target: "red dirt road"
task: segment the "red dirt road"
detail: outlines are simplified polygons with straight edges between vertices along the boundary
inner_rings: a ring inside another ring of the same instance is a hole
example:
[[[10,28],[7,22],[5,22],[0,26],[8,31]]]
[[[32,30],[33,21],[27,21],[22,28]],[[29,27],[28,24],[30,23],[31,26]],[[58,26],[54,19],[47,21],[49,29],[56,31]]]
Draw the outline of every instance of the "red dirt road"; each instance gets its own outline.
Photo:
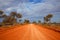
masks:
[[[13,28],[5,30],[6,31],[2,30],[4,31],[0,30],[0,40],[60,40],[60,33],[54,31],[49,29],[47,29],[43,27],[41,26],[43,25],[39,25],[30,24],[26,25],[25,25]]]

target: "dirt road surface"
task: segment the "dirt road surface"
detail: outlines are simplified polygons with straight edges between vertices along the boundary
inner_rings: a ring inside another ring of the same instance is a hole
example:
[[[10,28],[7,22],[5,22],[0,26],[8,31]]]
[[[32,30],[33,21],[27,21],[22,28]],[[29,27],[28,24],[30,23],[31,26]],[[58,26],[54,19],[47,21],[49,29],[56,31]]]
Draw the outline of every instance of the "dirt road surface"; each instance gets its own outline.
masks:
[[[0,40],[60,40],[60,33],[54,31],[43,27],[42,25],[29,24],[25,25],[24,25],[12,28],[5,30],[0,30]]]

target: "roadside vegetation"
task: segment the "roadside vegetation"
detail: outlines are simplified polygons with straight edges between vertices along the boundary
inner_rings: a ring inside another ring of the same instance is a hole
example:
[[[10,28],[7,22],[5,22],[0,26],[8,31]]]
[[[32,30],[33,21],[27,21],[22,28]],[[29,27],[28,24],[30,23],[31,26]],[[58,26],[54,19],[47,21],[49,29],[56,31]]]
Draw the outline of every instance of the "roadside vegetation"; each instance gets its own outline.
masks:
[[[3,12],[5,11],[0,10],[0,19],[3,18],[2,22],[0,22],[0,29],[1,27],[8,28],[13,26],[14,27],[21,25],[32,24],[41,25],[46,28],[53,29],[51,30],[59,31],[60,33],[60,23],[55,23],[57,22],[51,23],[51,18],[54,17],[53,14],[49,14],[43,17],[44,21],[42,24],[41,20],[38,20],[38,22],[35,21],[31,22],[29,21],[31,20],[25,19],[23,23],[21,23],[22,19],[21,21],[20,19],[18,24],[17,19],[19,19],[23,17],[21,13],[13,12],[12,11],[9,15],[5,15],[7,14]]]

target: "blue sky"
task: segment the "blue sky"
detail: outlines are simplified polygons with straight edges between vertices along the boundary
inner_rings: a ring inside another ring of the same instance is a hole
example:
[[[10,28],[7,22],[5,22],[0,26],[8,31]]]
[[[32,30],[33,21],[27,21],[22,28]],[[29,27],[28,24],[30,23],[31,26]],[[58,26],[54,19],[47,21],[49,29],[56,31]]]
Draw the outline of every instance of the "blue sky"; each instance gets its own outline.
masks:
[[[0,0],[0,10],[4,10],[6,14],[8,14],[12,11],[15,11],[22,14],[23,15],[22,20],[24,19],[28,19],[32,21],[36,21],[41,20],[43,23],[43,17],[46,16],[46,15],[52,13],[50,14],[54,14],[53,15],[52,21],[55,22],[60,22],[60,0]]]

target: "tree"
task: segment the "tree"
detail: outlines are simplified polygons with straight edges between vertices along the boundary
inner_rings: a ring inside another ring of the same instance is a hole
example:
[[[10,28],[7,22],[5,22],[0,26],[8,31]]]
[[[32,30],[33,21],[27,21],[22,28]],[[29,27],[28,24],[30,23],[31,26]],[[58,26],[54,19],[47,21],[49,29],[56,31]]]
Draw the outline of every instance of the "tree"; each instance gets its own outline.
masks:
[[[44,23],[47,23],[49,20],[47,17],[44,17]]]
[[[19,20],[20,23],[22,20]]]
[[[11,17],[17,19],[18,18],[22,18],[22,14],[15,12],[11,12],[10,15]]]
[[[41,22],[39,19],[38,21],[39,25]]]
[[[9,16],[8,15],[5,19],[4,17],[3,23],[6,24],[11,24],[13,20],[10,19],[13,19]]]
[[[22,18],[22,14],[19,13],[17,14],[16,15],[17,18]],[[18,21],[21,22],[21,20]],[[16,18],[16,20],[17,20],[17,19]]]
[[[0,11],[0,18],[3,18],[3,20],[0,24],[1,26],[5,24],[5,22],[7,15],[3,13],[5,12],[1,10]],[[4,21],[4,19],[5,19],[5,20]]]
[[[5,18],[8,16],[5,14],[3,14],[2,17]]]
[[[10,17],[9,17],[11,22],[14,23],[18,22],[17,21],[16,17],[17,13],[18,12],[12,12],[10,13]]]
[[[22,18],[22,14],[14,12],[11,12],[10,17],[11,15],[11,22],[13,19],[13,23],[16,22],[17,22],[17,18]]]
[[[44,24],[46,20],[46,19],[44,16]]]
[[[0,18],[2,18],[4,12],[1,10],[0,11]]]
[[[17,14],[16,15],[17,18],[22,18],[22,14],[19,13]]]
[[[3,22],[6,24],[13,24],[17,22],[17,19],[18,18],[21,18],[23,16],[20,14],[15,13],[17,12],[11,12],[10,15],[5,18],[4,18]],[[4,16],[5,16],[5,15],[4,14]],[[16,17],[17,17],[17,18],[16,18]]]
[[[10,15],[11,17],[15,18],[17,14],[17,12],[11,12]]]
[[[29,24],[31,22],[29,20],[25,19],[24,23]]]
[[[50,22],[50,21],[53,16],[52,14],[48,14],[48,15],[44,17],[44,23],[49,22]]]
[[[5,11],[0,10],[0,14],[1,16],[4,12]]]
[[[45,17],[52,18],[54,16],[51,14],[49,14]]]
[[[51,18],[54,16],[52,14],[49,14],[46,16],[50,24]]]
[[[31,22],[34,24],[37,24],[37,22],[35,21]]]
[[[4,18],[8,16],[5,14],[4,13],[1,9],[0,11],[0,18]]]

